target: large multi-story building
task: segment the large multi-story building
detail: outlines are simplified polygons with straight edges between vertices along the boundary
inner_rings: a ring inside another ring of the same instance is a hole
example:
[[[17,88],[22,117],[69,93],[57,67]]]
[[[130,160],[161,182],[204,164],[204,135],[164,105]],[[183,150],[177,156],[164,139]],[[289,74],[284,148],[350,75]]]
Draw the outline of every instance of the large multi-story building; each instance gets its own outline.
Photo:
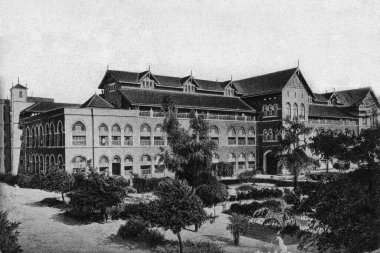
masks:
[[[195,79],[192,75],[181,78],[153,74],[150,70],[139,73],[122,71],[107,70],[98,87],[101,91],[101,95],[94,95],[81,105],[56,103],[52,101],[36,101],[20,110],[20,124],[17,128],[20,144],[18,149],[12,149],[12,153],[18,152],[18,162],[14,167],[23,172],[33,172],[44,169],[53,164],[61,166],[71,173],[81,170],[87,161],[100,170],[127,177],[133,173],[142,175],[161,176],[168,175],[167,171],[162,169],[161,149],[168,147],[162,127],[163,117],[161,110],[162,100],[169,95],[178,110],[177,116],[184,127],[188,127],[190,111],[203,116],[210,125],[210,138],[219,144],[213,158],[213,162],[223,161],[233,163],[235,174],[251,169],[258,169],[270,174],[277,174],[277,166],[273,151],[278,145],[277,134],[285,118],[296,119],[316,128],[325,127],[342,130],[347,129],[357,132],[364,128],[377,126],[379,104],[372,90],[367,88],[322,94],[314,94],[298,67],[282,71],[235,81],[231,80],[223,82]],[[24,88],[15,86],[11,91],[15,94]]]

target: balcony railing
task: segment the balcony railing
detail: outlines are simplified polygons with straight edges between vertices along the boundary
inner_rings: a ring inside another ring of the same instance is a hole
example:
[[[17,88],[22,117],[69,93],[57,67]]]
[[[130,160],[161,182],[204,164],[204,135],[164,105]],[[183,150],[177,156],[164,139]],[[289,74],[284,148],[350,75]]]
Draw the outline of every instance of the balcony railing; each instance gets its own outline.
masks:
[[[143,146],[150,146],[151,145],[151,141],[149,140],[140,140],[140,145]]]
[[[150,111],[140,111],[139,114],[139,116],[145,116],[149,117],[150,115]]]
[[[234,138],[232,139],[228,138],[228,145],[236,145],[236,139]]]
[[[164,144],[164,140],[154,140],[154,145],[157,146],[163,146]]]
[[[121,145],[121,140],[119,139],[115,140],[112,140],[112,145]]]
[[[124,145],[129,146],[133,146],[133,141],[131,140],[125,140],[124,143]]]

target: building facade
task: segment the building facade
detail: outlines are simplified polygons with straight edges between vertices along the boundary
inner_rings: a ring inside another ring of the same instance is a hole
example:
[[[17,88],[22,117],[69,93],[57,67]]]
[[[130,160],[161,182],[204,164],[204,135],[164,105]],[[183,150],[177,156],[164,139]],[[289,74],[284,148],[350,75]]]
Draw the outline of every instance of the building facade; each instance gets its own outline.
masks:
[[[85,167],[87,161],[100,170],[129,178],[131,174],[159,177],[171,174],[163,168],[162,157],[162,149],[168,149],[165,134],[162,127],[163,117],[161,110],[163,100],[168,97],[175,104],[180,122],[186,129],[189,124],[189,116],[191,111],[203,116],[210,125],[209,137],[218,143],[218,148],[213,157],[213,162],[223,161],[233,164],[235,175],[247,170],[257,169],[269,174],[277,174],[277,166],[274,151],[278,144],[278,134],[284,119],[298,120],[313,128],[348,129],[357,133],[364,128],[377,126],[378,118],[379,104],[372,90],[367,88],[322,94],[313,93],[299,68],[295,68],[235,81],[231,80],[223,82],[196,79],[192,75],[185,77],[175,77],[156,75],[147,70],[140,73],[123,71],[107,70],[98,87],[101,91],[101,95],[94,95],[82,105],[53,103],[55,101],[38,101],[21,109],[19,130],[21,139],[19,149],[18,168],[20,172],[34,172],[45,169],[52,164],[63,167],[69,172],[76,172]]]

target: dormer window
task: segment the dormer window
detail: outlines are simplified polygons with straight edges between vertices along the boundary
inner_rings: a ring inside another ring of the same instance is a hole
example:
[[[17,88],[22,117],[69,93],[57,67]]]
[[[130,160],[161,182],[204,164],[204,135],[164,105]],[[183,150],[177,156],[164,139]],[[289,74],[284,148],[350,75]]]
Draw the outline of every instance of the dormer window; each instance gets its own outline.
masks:
[[[147,78],[146,78],[142,81],[141,88],[148,89],[154,89],[154,81]]]
[[[226,88],[224,92],[224,95],[227,96],[232,96],[230,97],[234,96],[234,89],[230,86],[226,87]]]
[[[184,92],[189,93],[195,93],[195,85],[189,82],[186,82],[184,85],[183,90]]]
[[[110,84],[109,87],[108,91],[109,90],[110,91],[114,91],[115,89],[115,84]]]

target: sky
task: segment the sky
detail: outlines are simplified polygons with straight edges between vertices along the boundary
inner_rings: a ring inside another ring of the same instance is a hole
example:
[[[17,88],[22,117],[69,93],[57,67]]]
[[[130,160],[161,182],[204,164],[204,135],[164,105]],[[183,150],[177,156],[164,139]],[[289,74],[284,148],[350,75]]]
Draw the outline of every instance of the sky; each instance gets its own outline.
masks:
[[[142,72],[150,68],[153,74],[169,75],[183,77],[192,73],[195,78],[213,80],[241,79],[294,67],[299,63],[301,71],[314,92],[321,92],[371,86],[376,94],[380,96],[380,1],[373,0],[341,1],[290,0],[208,1],[201,0],[187,1],[77,0],[31,0],[27,1],[1,0],[0,5],[0,98],[6,98],[12,85],[20,77],[20,83],[28,86],[28,95],[54,98],[58,102],[82,103],[95,93],[101,93],[97,88],[107,68],[121,70]]]

